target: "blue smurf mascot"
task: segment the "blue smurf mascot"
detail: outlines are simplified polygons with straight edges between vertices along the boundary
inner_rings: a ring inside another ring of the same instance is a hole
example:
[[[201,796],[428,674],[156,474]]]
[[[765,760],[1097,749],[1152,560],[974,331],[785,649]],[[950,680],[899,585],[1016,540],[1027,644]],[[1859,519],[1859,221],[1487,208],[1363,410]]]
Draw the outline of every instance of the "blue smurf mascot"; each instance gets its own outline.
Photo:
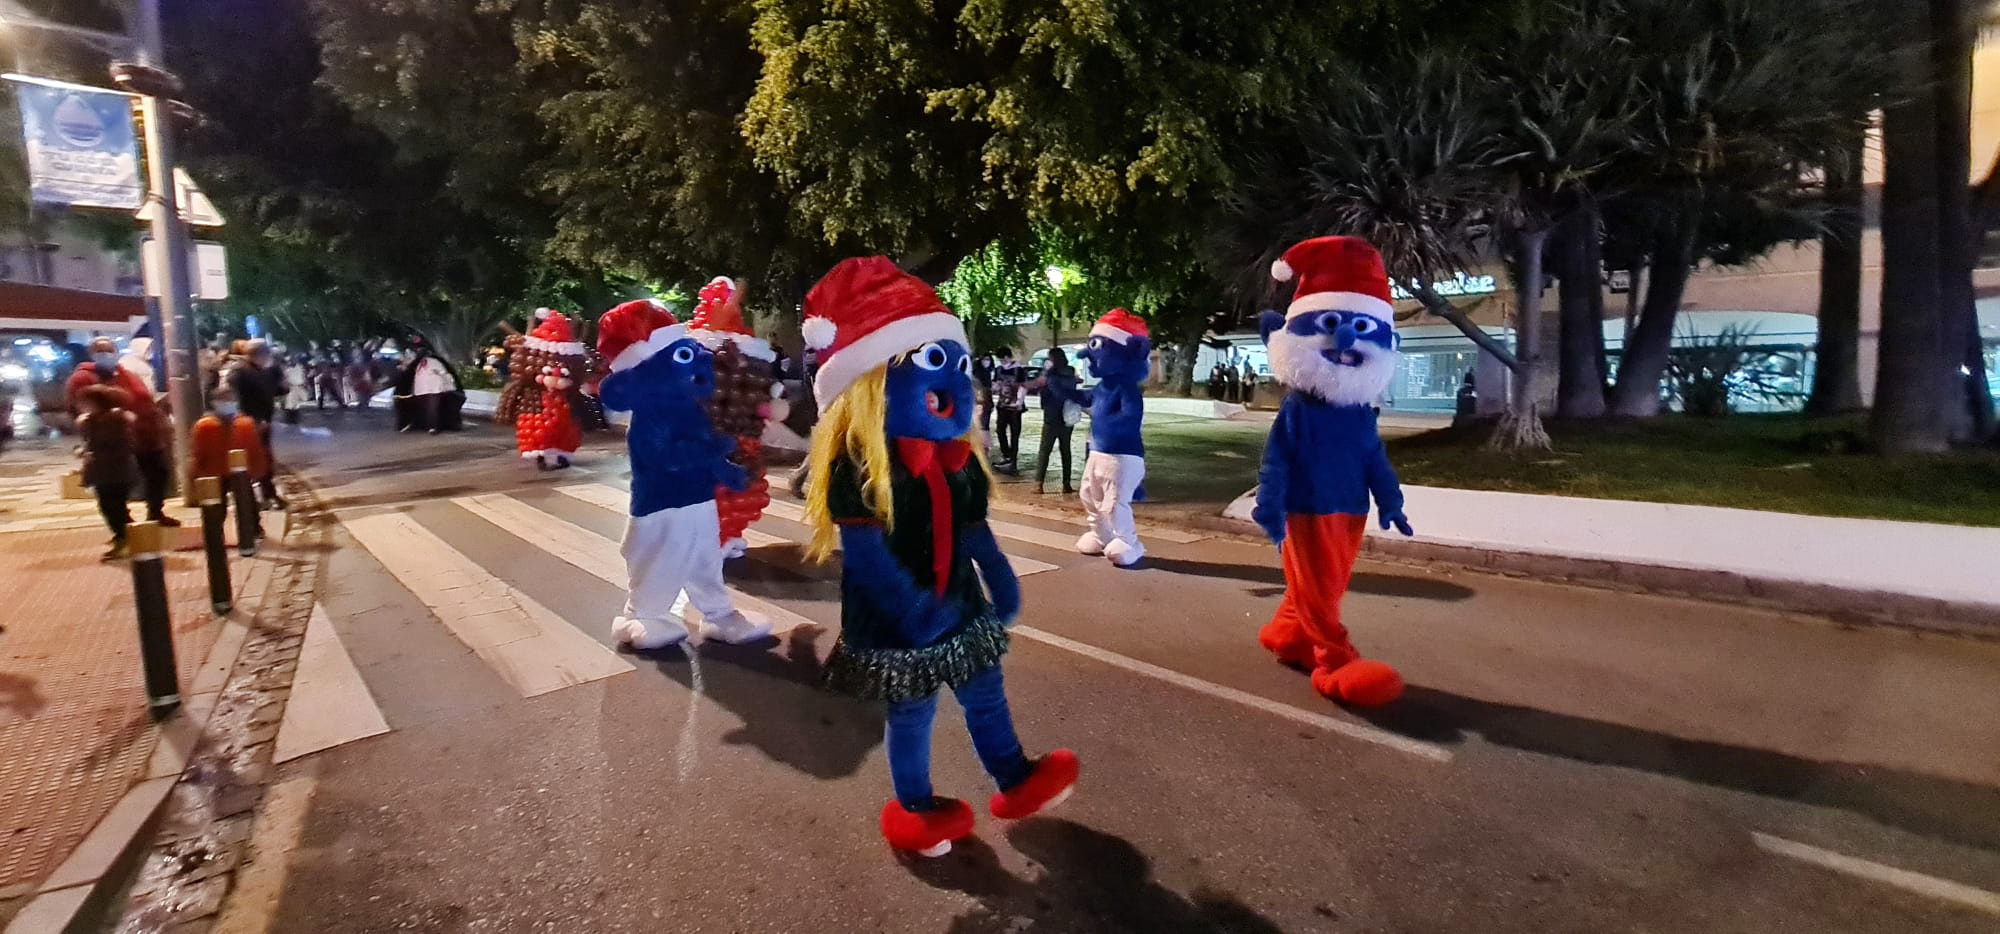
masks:
[[[1077,550],[1086,555],[1102,555],[1119,567],[1132,567],[1146,554],[1139,540],[1131,505],[1142,497],[1145,463],[1141,432],[1144,413],[1143,384],[1150,372],[1152,346],[1145,320],[1120,307],[1102,316],[1091,330],[1088,345],[1080,354],[1100,383],[1091,391],[1091,448],[1085,464],[1080,495],[1091,528],[1078,539]]]

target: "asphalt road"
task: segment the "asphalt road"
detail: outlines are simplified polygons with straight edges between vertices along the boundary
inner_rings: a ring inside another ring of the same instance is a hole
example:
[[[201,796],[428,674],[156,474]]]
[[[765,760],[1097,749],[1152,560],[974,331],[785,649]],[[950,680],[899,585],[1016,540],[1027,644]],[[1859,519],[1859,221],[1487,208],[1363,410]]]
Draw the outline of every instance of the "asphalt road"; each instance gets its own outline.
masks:
[[[1323,701],[1254,642],[1282,587],[1271,549],[1233,541],[1149,542],[1152,558],[1131,572],[1037,542],[1076,532],[1058,519],[996,513],[1025,530],[1002,540],[1013,556],[1053,567],[1023,578],[1027,608],[1005,669],[1016,720],[1030,752],[1066,744],[1085,764],[1079,792],[1051,815],[1006,827],[983,816],[978,837],[938,861],[900,861],[879,841],[873,819],[889,793],[877,710],[815,689],[818,665],[837,631],[837,570],[801,563],[802,526],[771,516],[757,527],[771,538],[729,568],[732,586],[804,618],[770,646],[613,655],[632,669],[524,697],[535,675],[475,651],[481,616],[447,623],[425,600],[444,576],[492,579],[588,638],[566,651],[597,659],[623,591],[587,566],[616,540],[623,518],[589,499],[626,482],[615,449],[584,455],[579,472],[539,476],[511,459],[511,436],[489,425],[453,438],[393,436],[350,416],[328,437],[279,436],[280,454],[306,470],[352,531],[326,559],[324,616],[366,692],[294,691],[291,717],[345,724],[373,709],[388,730],[282,764],[221,931],[1566,932],[1994,932],[2000,920],[2000,644],[1854,629],[1755,610],[1474,575],[1364,565],[1347,608],[1358,645],[1401,668],[1412,688],[1394,708],[1365,720]],[[940,792],[980,802],[990,791],[948,703],[936,730],[935,779]],[[383,548],[384,529],[400,530],[423,547]],[[526,516],[549,528],[524,538],[507,520]]]

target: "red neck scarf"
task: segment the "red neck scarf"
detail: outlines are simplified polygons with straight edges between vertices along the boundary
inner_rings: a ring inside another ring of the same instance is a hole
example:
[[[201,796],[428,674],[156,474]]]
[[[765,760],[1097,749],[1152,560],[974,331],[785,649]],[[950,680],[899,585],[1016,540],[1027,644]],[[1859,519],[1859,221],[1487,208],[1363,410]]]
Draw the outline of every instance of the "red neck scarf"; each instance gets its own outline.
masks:
[[[962,440],[939,442],[908,438],[895,438],[898,459],[912,475],[922,477],[926,484],[931,507],[933,562],[936,595],[943,596],[947,587],[953,552],[953,517],[949,492],[945,477],[946,473],[962,470],[970,460],[972,452],[969,444]]]

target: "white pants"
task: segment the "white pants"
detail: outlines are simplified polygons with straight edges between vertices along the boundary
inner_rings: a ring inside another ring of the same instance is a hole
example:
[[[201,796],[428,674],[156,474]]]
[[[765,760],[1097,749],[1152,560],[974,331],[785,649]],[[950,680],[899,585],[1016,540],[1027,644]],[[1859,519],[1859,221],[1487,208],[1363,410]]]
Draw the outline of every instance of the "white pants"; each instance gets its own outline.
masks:
[[[703,502],[629,518],[621,550],[627,564],[629,583],[628,601],[617,623],[634,622],[681,626],[671,609],[684,589],[690,604],[708,620],[725,620],[736,614],[723,578],[723,557],[718,544],[720,539],[718,507],[713,499]]]
[[[1131,503],[1145,476],[1145,460],[1141,457],[1092,451],[1085,460],[1080,495],[1091,528],[1079,542],[1079,550],[1089,553],[1101,553],[1121,565],[1134,563],[1145,551],[1138,539]]]

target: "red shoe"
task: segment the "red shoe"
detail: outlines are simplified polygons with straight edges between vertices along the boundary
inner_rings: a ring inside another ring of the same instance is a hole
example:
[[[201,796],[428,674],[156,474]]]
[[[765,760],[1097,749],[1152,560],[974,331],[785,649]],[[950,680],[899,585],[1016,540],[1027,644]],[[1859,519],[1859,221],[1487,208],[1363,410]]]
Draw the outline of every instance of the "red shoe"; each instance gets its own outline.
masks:
[[[1282,664],[1309,671],[1314,665],[1314,656],[1312,643],[1296,623],[1282,623],[1276,618],[1260,628],[1258,636],[1260,644],[1275,655]]]
[[[1400,696],[1404,688],[1403,680],[1396,670],[1382,662],[1364,659],[1354,659],[1336,667],[1319,666],[1312,671],[1311,680],[1313,688],[1323,696],[1354,707],[1377,707],[1389,704]]]
[[[994,794],[989,803],[989,811],[996,819],[1015,820],[1028,818],[1065,800],[1073,790],[1080,772],[1080,763],[1075,754],[1067,749],[1057,749],[1037,761],[1029,777],[1014,788]]]
[[[933,808],[913,813],[892,798],[881,811],[880,826],[884,837],[892,847],[924,857],[937,857],[950,853],[952,841],[971,835],[975,822],[974,812],[966,802],[942,797],[933,799]]]

